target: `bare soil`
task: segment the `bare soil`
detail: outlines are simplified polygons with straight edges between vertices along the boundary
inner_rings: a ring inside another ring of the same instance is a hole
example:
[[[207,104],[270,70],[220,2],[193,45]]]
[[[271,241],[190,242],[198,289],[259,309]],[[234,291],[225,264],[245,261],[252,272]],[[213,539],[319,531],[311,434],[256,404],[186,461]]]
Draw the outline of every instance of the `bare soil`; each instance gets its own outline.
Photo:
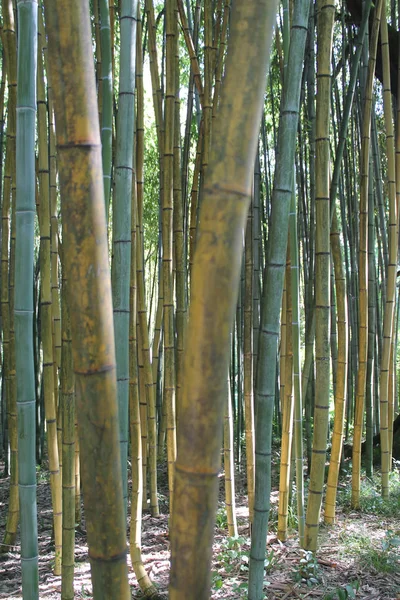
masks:
[[[296,531],[291,529],[287,542],[283,543],[276,538],[276,507],[278,495],[274,490],[266,553],[265,596],[270,599],[315,598],[351,598],[354,589],[354,597],[365,599],[400,600],[400,556],[397,545],[400,535],[400,513],[387,518],[369,513],[339,509],[335,527],[320,526],[320,547],[315,560],[306,556],[299,546]],[[220,508],[218,512],[214,543],[212,600],[247,598],[246,583],[248,574],[249,536],[248,514],[243,474],[237,473],[237,510],[239,542],[230,539],[224,523],[223,498],[223,478],[221,478]],[[154,519],[148,514],[143,514],[142,551],[143,561],[151,578],[161,594],[167,597],[169,565],[168,508],[164,473],[161,472],[160,517]],[[61,579],[52,575],[53,554],[51,502],[49,484],[45,477],[38,477],[38,515],[40,599],[57,599],[61,598]],[[19,536],[15,545],[7,554],[0,557],[0,599],[22,599]],[[84,521],[76,530],[76,546],[75,593],[77,599],[92,598]],[[7,509],[9,480],[3,477],[0,481],[0,539],[3,539]],[[133,599],[142,597],[131,568],[129,577]],[[393,540],[393,546],[387,547],[386,540]]]

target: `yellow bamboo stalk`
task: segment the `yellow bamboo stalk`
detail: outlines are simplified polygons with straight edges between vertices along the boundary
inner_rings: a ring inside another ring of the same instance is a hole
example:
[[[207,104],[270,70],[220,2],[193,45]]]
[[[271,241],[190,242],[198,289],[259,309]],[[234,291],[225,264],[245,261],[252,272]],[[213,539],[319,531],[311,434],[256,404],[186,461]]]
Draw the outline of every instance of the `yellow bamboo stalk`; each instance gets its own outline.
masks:
[[[244,340],[243,345],[244,377],[244,382],[245,426],[246,448],[247,490],[248,495],[249,515],[250,525],[253,521],[254,513],[254,489],[255,485],[254,456],[254,415],[253,362],[253,219],[252,208],[250,207],[247,220],[245,239],[245,282],[244,305]]]
[[[329,238],[330,226],[329,178],[330,166],[330,155],[329,132],[331,85],[332,41],[336,5],[329,0],[320,0],[317,4],[317,38],[318,42],[317,67],[316,122],[316,206],[315,287],[316,339],[315,349],[316,371],[316,400],[314,408],[314,428],[309,491],[306,520],[304,545],[307,550],[316,551],[324,479],[329,415],[330,377],[330,246]]]
[[[290,476],[290,469],[292,449],[294,405],[293,398],[293,349],[292,326],[292,292],[290,283],[291,279],[291,269],[290,254],[288,249],[285,278],[286,284],[286,324],[285,328],[286,338],[286,343],[285,370],[283,374],[285,381],[282,409],[281,459],[280,464],[279,501],[278,514],[278,539],[285,542],[288,534],[287,527],[289,500]]]
[[[238,533],[237,526],[235,495],[235,475],[233,435],[233,427],[232,406],[230,381],[228,375],[227,386],[227,396],[224,420],[224,458],[225,480],[225,501],[227,517],[228,532],[230,537],[237,537]]]
[[[63,255],[68,283],[80,447],[82,454],[82,476],[85,492],[85,511],[94,598],[130,600],[126,556],[127,551],[118,431],[118,412],[110,271],[108,255],[100,138],[94,75],[89,6],[76,0],[61,0],[55,4],[45,0],[46,27],[48,36],[50,76],[53,84],[63,224]]]
[[[381,470],[382,486],[382,496],[386,499],[389,495],[389,474],[391,467],[389,432],[389,419],[393,420],[393,410],[390,409],[390,404],[393,408],[393,393],[391,399],[389,394],[390,386],[390,364],[395,302],[396,298],[397,252],[398,243],[397,234],[396,187],[395,160],[394,133],[392,115],[389,48],[387,24],[385,17],[381,21],[381,38],[383,69],[383,92],[386,135],[386,151],[388,163],[389,228],[388,237],[388,253],[389,257],[386,281],[386,299],[384,311],[382,356],[381,356],[379,389],[380,407]],[[382,0],[382,12],[385,16],[385,0]]]
[[[54,526],[55,548],[55,556],[54,575],[61,575],[62,533],[62,485],[59,461],[59,450],[61,450],[61,438],[57,430],[61,428],[61,418],[57,424],[57,411],[55,394],[54,367],[52,313],[51,272],[50,223],[49,168],[47,132],[47,106],[45,98],[44,75],[41,48],[38,44],[38,65],[37,84],[38,144],[39,154],[38,158],[40,202],[39,219],[40,236],[41,306],[41,333],[43,357],[43,378],[45,413],[47,430],[47,437]]]
[[[337,311],[338,343],[338,359],[335,402],[335,409],[334,426],[332,438],[332,445],[326,493],[324,523],[332,524],[335,522],[335,512],[337,488],[343,441],[345,408],[347,389],[348,345],[347,301],[346,282],[340,244],[340,237],[337,220],[336,211],[334,211],[330,238],[335,272],[335,276]]]

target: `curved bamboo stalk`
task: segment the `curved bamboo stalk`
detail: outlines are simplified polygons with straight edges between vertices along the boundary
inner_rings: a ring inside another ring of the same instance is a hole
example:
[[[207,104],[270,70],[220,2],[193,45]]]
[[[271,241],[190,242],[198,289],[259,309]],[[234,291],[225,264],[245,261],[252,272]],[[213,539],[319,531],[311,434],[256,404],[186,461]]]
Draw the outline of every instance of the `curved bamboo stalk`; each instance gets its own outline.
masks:
[[[219,109],[215,122],[212,152],[204,187],[198,240],[192,275],[191,301],[185,365],[183,403],[181,408],[177,459],[175,469],[174,507],[172,515],[171,540],[172,560],[171,565],[170,600],[204,600],[209,597],[211,552],[220,458],[223,413],[226,397],[226,376],[228,368],[229,348],[236,301],[232,291],[238,289],[242,251],[242,239],[251,190],[251,175],[254,163],[268,62],[276,5],[256,1],[247,3],[236,2],[232,8],[230,41],[231,45],[227,56],[226,71]],[[235,118],[232,118],[231,100],[235,99]]]

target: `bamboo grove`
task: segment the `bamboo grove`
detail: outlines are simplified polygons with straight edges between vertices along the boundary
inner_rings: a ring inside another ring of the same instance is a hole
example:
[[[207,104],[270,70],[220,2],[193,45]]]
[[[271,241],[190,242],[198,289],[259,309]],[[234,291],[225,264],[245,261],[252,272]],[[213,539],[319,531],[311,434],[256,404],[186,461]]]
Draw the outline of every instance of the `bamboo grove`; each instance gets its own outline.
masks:
[[[221,472],[229,533],[236,536],[235,475],[239,469],[246,476],[251,543],[248,600],[263,599],[265,549],[269,523],[272,473],[279,475],[278,539],[288,538],[288,515],[292,504],[297,512],[299,546],[317,553],[319,521],[334,525],[339,472],[345,461],[352,464],[352,507],[359,508],[361,479],[379,465],[382,497],[389,497],[389,475],[397,455],[399,293],[397,288],[400,193],[400,60],[398,56],[399,6],[370,1],[288,0],[277,2],[226,0],[55,0],[1,0],[0,154],[1,230],[1,460],[9,485],[2,554],[20,545],[23,599],[38,599],[36,465],[48,466],[52,506],[55,575],[61,575],[61,600],[74,599],[74,535],[84,507],[94,599],[129,598],[127,547],[139,587],[147,598],[159,596],[142,560],[141,535],[143,510],[159,517],[159,474],[167,467],[171,548],[170,598],[208,599],[215,513]],[[273,448],[279,446],[279,465],[272,461]]]

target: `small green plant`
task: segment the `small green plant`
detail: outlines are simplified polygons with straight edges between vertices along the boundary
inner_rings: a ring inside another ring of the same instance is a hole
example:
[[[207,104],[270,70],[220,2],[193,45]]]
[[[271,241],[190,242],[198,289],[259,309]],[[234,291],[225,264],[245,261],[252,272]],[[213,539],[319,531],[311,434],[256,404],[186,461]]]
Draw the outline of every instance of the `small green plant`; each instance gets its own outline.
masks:
[[[221,508],[217,511],[216,516],[216,526],[221,529],[227,529],[227,516],[225,508]]]
[[[237,537],[228,537],[226,541],[221,546],[221,551],[217,558],[223,567],[226,573],[237,573],[248,569],[249,551],[242,548],[242,546],[248,541],[244,538],[239,536]],[[240,568],[244,565],[245,569]]]
[[[343,600],[354,599],[359,588],[359,584],[358,580],[344,586],[338,588],[324,597],[324,600]]]
[[[266,573],[267,573],[271,572],[273,568],[277,565],[279,559],[278,558],[273,549],[269,550],[271,551],[266,551],[266,555],[264,563],[264,565]]]
[[[80,598],[88,599],[92,598],[92,595],[86,587],[87,586],[82,585],[79,595]]]
[[[247,597],[247,580],[249,567],[250,543],[249,539],[238,536],[239,537],[228,537],[221,545],[220,551],[216,558],[220,567],[219,571],[212,571],[212,584],[215,590],[221,589],[224,584],[224,581],[228,579],[232,590],[236,592],[238,598]],[[278,558],[275,554],[273,548],[270,551],[266,552],[264,565],[267,573],[277,564]],[[226,579],[222,576],[226,574]]]
[[[314,553],[310,551],[303,551],[303,555],[299,562],[297,568],[294,573],[294,577],[296,581],[300,582],[305,583],[310,587],[314,585],[319,584],[321,580],[320,572],[320,568],[316,557]]]

